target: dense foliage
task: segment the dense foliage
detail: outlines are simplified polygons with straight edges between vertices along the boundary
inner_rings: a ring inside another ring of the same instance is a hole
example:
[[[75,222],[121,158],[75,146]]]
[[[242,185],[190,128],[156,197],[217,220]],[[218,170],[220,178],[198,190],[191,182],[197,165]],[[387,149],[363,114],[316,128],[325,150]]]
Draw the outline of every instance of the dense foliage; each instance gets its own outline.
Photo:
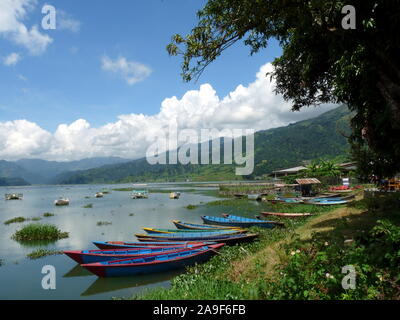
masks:
[[[354,0],[350,2],[356,11],[356,20],[355,29],[346,29],[341,25],[345,16],[341,9],[350,3],[339,0],[313,0],[309,1],[289,0],[208,0],[203,9],[198,12],[198,24],[187,36],[175,35],[171,44],[167,48],[170,55],[183,55],[182,76],[187,81],[199,76],[209,64],[217,58],[226,49],[241,39],[249,47],[252,54],[266,47],[270,39],[274,38],[278,40],[283,50],[283,54],[273,62],[275,69],[271,76],[275,77],[277,84],[276,92],[282,94],[286,100],[293,101],[293,110],[298,110],[305,106],[316,105],[330,102],[347,104],[351,110],[357,112],[352,122],[353,132],[351,139],[353,144],[364,150],[361,157],[355,156],[361,167],[365,167],[369,174],[374,173],[380,176],[391,176],[400,170],[400,66],[398,58],[400,54],[400,2],[396,0],[379,1],[373,0]]]

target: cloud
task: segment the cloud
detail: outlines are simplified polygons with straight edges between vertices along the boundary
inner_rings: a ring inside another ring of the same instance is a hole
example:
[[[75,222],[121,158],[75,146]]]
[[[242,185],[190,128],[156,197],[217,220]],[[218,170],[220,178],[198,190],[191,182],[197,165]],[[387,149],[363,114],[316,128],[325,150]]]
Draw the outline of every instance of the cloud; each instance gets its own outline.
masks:
[[[21,58],[19,54],[17,53],[11,53],[10,55],[6,56],[3,60],[4,65],[7,66],[13,66],[17,64],[20,60]]]
[[[143,64],[133,61],[129,61],[124,57],[120,57],[117,59],[113,60],[107,56],[103,56],[101,60],[102,68],[104,70],[115,74],[121,77],[126,81],[129,86],[142,81],[149,76],[152,72],[151,68]]]
[[[27,13],[33,9],[38,2],[35,0],[0,0],[0,36],[12,41],[13,42],[26,48],[31,54],[36,55],[42,54],[53,41],[53,39],[47,35],[40,32],[36,24],[29,29],[23,22],[27,15]]]
[[[81,22],[71,17],[69,14],[62,10],[57,10],[57,29],[62,30],[67,30],[72,32],[77,33],[80,31],[81,26]]]
[[[290,123],[314,117],[335,107],[334,105],[327,105],[316,108],[307,108],[299,112],[292,112],[290,103],[284,101],[282,97],[274,94],[275,81],[270,82],[265,74],[273,69],[271,64],[265,64],[259,70],[254,81],[248,85],[239,85],[225,97],[219,98],[213,87],[209,84],[202,84],[198,90],[192,90],[185,93],[181,98],[173,97],[167,98],[162,101],[160,111],[156,115],[134,114],[120,115],[116,121],[94,129],[85,119],[80,119],[70,124],[60,124],[54,133],[46,132],[36,124],[22,120],[0,123],[0,157],[9,160],[17,159],[21,157],[38,157],[50,160],[75,160],[87,157],[102,156],[119,156],[127,158],[137,158],[145,156],[147,148],[169,127],[170,122],[176,120],[180,129],[209,129],[214,128],[219,130],[228,129],[253,129],[257,131],[286,125]],[[114,67],[119,70],[119,64],[111,61],[110,68]]]

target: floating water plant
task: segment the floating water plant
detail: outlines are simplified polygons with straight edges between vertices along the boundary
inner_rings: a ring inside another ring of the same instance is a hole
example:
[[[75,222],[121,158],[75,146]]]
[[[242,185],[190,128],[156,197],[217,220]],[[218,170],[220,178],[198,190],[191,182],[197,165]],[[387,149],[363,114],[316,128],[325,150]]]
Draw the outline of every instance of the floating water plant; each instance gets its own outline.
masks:
[[[14,223],[21,223],[27,221],[27,219],[23,217],[18,217],[11,219],[4,222],[5,225],[8,225]]]
[[[47,212],[48,213],[44,213],[43,216],[46,217],[50,217],[55,216],[55,214]]]
[[[102,221],[98,221],[97,224],[97,226],[111,225],[112,223],[113,222]]]
[[[30,224],[25,226],[20,230],[17,231],[11,238],[17,241],[38,241],[43,240],[50,241],[54,241],[65,238],[68,238],[69,234],[68,232],[63,232],[53,225],[47,224]]]
[[[93,204],[88,204],[84,206],[82,207],[84,208],[93,208]]]

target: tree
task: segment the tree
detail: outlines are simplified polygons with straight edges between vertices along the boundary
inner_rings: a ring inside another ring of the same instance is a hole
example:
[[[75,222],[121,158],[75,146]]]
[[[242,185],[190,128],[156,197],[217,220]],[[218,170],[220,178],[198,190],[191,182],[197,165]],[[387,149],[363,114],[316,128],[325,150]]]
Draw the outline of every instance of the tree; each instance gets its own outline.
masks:
[[[345,16],[341,11],[348,1],[330,0],[208,0],[204,8],[198,12],[198,24],[187,36],[175,35],[167,48],[170,55],[183,55],[182,76],[185,81],[189,81],[200,76],[204,69],[224,51],[238,41],[243,40],[253,54],[267,47],[269,39],[278,39],[284,53],[273,62],[274,70],[269,76],[276,78],[276,93],[282,94],[285,99],[293,102],[293,111],[299,110],[303,107],[325,103],[346,103],[355,114],[352,123],[351,143],[361,149],[366,148],[373,161],[381,161],[380,175],[392,175],[400,170],[400,59],[400,0],[351,0],[352,4],[356,10],[356,29],[344,29],[341,25]],[[374,166],[368,166],[371,158],[354,156],[357,161],[365,161],[369,173],[373,173]]]

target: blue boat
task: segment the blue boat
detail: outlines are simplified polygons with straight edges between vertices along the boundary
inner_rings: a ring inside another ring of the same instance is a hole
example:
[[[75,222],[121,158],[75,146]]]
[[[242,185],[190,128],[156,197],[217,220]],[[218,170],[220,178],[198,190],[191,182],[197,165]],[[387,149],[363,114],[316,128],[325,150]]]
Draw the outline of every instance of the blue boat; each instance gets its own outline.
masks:
[[[207,261],[211,256],[215,254],[217,249],[221,248],[225,244],[216,244],[197,248],[174,253],[137,259],[127,259],[101,262],[89,264],[84,264],[81,266],[100,277],[109,277],[130,276],[149,273],[162,272],[183,268]]]
[[[164,247],[158,247],[136,248],[120,249],[98,250],[69,251],[64,251],[64,255],[65,254],[75,261],[80,264],[86,264],[114,260],[141,258],[146,257],[172,253],[181,251],[189,249],[186,247],[170,247],[166,246]],[[198,244],[197,246],[194,245],[189,248],[201,247],[205,244]]]
[[[112,241],[104,242],[102,241],[94,241],[93,244],[100,249],[106,250],[109,249],[115,249],[138,248],[161,247],[191,247],[200,243],[207,244],[211,244],[197,241],[193,241],[183,242],[182,241],[176,242],[159,242],[156,244],[153,242],[134,242]]]
[[[280,222],[265,221],[253,219],[251,219],[239,217],[235,220],[224,217],[205,216],[201,216],[205,224],[208,224],[224,226],[231,226],[243,228],[249,228],[255,226],[265,228],[273,228],[277,226],[281,226],[284,224]]]

